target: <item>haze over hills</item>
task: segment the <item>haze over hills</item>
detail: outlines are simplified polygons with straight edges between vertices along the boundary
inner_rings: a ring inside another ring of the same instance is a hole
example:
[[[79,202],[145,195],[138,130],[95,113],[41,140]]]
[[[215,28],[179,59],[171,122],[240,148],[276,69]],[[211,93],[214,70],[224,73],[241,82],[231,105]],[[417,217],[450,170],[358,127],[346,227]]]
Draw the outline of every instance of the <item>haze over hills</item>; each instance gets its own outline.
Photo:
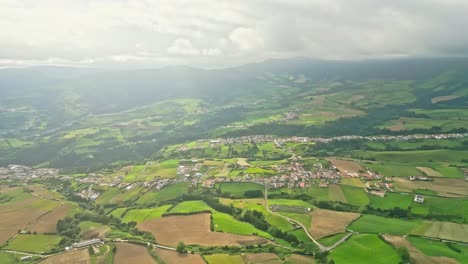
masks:
[[[275,134],[279,136],[315,136],[393,134],[466,132],[467,118],[462,114],[468,105],[468,77],[464,74],[468,68],[468,60],[460,58],[434,59],[415,59],[352,61],[324,61],[305,59],[273,60],[227,69],[209,70],[186,67],[172,67],[142,70],[114,71],[73,68],[38,67],[0,70],[0,85],[2,94],[1,133],[4,141],[10,138],[20,138],[22,144],[4,144],[0,159],[4,165],[21,161],[30,165],[48,164],[58,167],[93,166],[106,163],[148,158],[170,143],[179,143],[189,139],[264,134]],[[448,122],[412,109],[450,109],[456,113],[453,121]],[[407,121],[401,129],[394,129],[400,118],[420,118]],[[121,153],[114,157],[108,153]],[[292,117],[284,118],[289,113]]]

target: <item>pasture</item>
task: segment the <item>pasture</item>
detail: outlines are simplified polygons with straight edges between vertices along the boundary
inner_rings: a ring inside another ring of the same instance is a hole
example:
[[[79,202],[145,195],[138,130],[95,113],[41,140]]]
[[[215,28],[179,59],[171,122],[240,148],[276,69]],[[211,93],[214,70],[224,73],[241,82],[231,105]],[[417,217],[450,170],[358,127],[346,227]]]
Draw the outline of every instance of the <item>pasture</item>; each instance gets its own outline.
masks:
[[[367,205],[371,202],[367,194],[364,190],[363,188],[352,187],[352,186],[341,185],[341,187],[346,198],[349,204],[362,207]]]
[[[155,208],[145,209],[139,209],[129,210],[124,216],[122,220],[125,222],[129,222],[134,221],[138,223],[140,223],[144,221],[153,219],[161,217],[171,206],[172,205],[163,205],[163,206]]]
[[[96,203],[99,204],[121,203],[122,203],[126,201],[134,199],[139,195],[140,195],[143,188],[141,187],[134,187],[129,190],[116,188],[114,187],[110,188],[105,191],[96,199]]]
[[[468,246],[464,246],[459,244],[452,244],[452,246],[461,252],[458,252],[454,250],[447,246],[447,244],[439,241],[426,239],[417,237],[409,236],[408,239],[412,245],[426,255],[431,256],[437,257],[442,256],[454,259],[458,261],[459,263],[464,264],[468,264]]]
[[[107,226],[99,223],[88,221],[84,221],[79,224],[79,226],[81,230],[80,235],[83,240],[101,237],[102,237],[111,229]]]
[[[347,235],[347,233],[337,233],[335,234],[323,237],[319,239],[318,238],[318,242],[325,246],[331,246],[338,242],[341,239]]]
[[[415,214],[424,215],[430,214],[434,215],[447,216],[453,216],[453,221],[462,222],[468,222],[468,210],[461,210],[461,208],[468,208],[468,200],[464,198],[457,199],[453,198],[448,198],[433,196],[426,196],[425,199],[424,204],[418,204],[414,203],[412,206],[411,212]]]
[[[266,240],[262,238],[254,236],[247,236],[210,231],[210,213],[203,213],[201,214],[197,214],[185,216],[169,216],[146,221],[145,221],[137,225],[138,229],[150,232],[155,236],[158,242],[164,245],[175,246],[180,241],[182,241],[189,245],[220,246],[227,245],[236,246],[248,244],[266,243]]]
[[[51,250],[56,247],[62,238],[56,235],[41,235],[21,234],[8,243],[4,248],[10,250],[28,252],[33,253],[37,253],[46,252]]]
[[[254,190],[259,190],[263,192],[264,192],[264,186],[256,183],[242,182],[236,183],[238,182],[234,183],[221,183],[220,185],[222,193],[229,193],[232,195],[238,196],[239,197],[243,197],[245,192],[247,191]]]
[[[208,211],[214,210],[204,202],[202,201],[185,201],[178,204],[169,211],[171,213],[193,213],[205,211],[210,210]]]
[[[174,199],[180,196],[184,193],[186,193],[189,186],[189,183],[185,182],[180,182],[182,183],[177,183],[166,186],[165,186],[159,190],[153,189],[147,192],[140,197],[136,202],[139,204],[144,204],[150,202],[160,202]]]
[[[144,246],[137,245],[129,243],[123,243],[119,242],[121,243],[116,243],[116,250],[114,258],[114,264],[125,264],[129,263],[148,264],[155,264],[157,263],[149,253],[147,248]]]
[[[463,242],[468,243],[468,224],[460,224],[448,222],[425,221],[423,224],[411,231],[411,234],[420,235],[428,237],[432,237],[437,238]]]
[[[239,221],[232,216],[228,214],[222,213],[215,210],[208,206],[205,202],[201,201],[185,201],[180,203],[170,210],[170,213],[194,213],[206,211],[211,211],[213,220],[214,230],[219,232],[223,232],[244,235],[250,235],[254,233],[264,237],[271,238],[271,235],[254,227],[254,226],[248,223]]]
[[[205,262],[201,256],[197,254],[179,253],[175,251],[167,250],[156,248],[155,251],[159,258],[166,263],[188,264],[205,264]]]
[[[387,192],[386,196],[385,197],[381,197],[373,195],[369,195],[370,201],[370,205],[374,208],[376,208],[386,210],[391,209],[395,207],[398,207],[404,209],[408,209],[413,203],[413,195]]]
[[[271,213],[266,210],[264,206],[264,199],[252,199],[232,200],[223,198],[219,200],[224,204],[230,205],[231,203],[235,207],[240,208],[246,210],[255,210],[260,212],[264,215],[267,222],[276,227],[284,231],[288,231],[294,229],[291,223],[285,219],[281,217]]]
[[[344,232],[349,224],[356,219],[360,217],[360,215],[356,213],[344,212],[339,212],[330,210],[320,209],[317,208],[312,211],[312,221],[311,226],[309,230],[312,236],[316,239],[318,239],[335,234]]]
[[[245,263],[243,259],[240,255],[217,254],[216,254],[212,254],[214,255],[205,255],[204,258],[208,264],[216,264],[220,263],[227,264],[243,264]]]
[[[405,247],[409,250],[410,256],[414,263],[419,264],[457,264],[458,262],[453,259],[447,257],[439,256],[430,256],[426,255],[419,250],[415,247],[404,237],[400,236],[384,235],[384,239],[390,243],[396,248]]]
[[[400,257],[394,248],[383,241],[376,235],[364,234],[353,235],[353,236],[345,242],[341,244],[331,252],[328,258],[333,259],[336,264],[359,264],[363,263],[384,264],[398,264],[400,261]]]
[[[341,187],[341,185],[335,184],[331,184],[328,186],[329,192],[329,200],[332,201],[336,201],[346,203],[348,203],[348,201]]]
[[[408,179],[399,178],[395,179],[396,190],[410,192],[417,189],[422,189],[431,190],[437,193],[438,195],[448,197],[457,197],[468,196],[468,181],[462,179],[440,178],[434,178],[434,181],[411,181]]]
[[[349,227],[349,229],[356,232],[367,233],[378,233],[403,234],[408,234],[417,227],[421,225],[423,221],[411,221],[392,218],[388,218],[372,215],[363,215],[357,220],[352,223]]]

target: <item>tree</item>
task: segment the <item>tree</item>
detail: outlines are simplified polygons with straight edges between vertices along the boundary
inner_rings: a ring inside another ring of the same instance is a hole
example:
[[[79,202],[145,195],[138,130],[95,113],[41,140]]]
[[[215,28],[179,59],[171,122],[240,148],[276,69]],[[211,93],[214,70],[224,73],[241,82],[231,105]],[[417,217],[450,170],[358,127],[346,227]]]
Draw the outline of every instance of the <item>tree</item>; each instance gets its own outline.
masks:
[[[411,263],[411,260],[409,252],[407,248],[405,247],[399,247],[397,250],[397,251],[401,257],[401,259],[402,259],[400,263],[406,264],[407,263]]]
[[[95,252],[92,246],[89,246],[88,249],[89,255],[93,255]]]
[[[186,247],[184,243],[185,242],[180,241],[177,245],[176,247],[176,251],[180,253],[184,253],[185,251],[185,247]]]

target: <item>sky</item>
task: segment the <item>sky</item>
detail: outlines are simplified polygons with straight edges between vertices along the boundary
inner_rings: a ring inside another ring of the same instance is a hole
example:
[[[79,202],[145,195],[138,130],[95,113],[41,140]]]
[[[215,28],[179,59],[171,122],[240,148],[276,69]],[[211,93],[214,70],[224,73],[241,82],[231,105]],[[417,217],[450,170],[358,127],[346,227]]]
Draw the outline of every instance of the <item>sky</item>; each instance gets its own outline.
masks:
[[[310,57],[315,59],[348,60],[403,57],[462,56],[468,55],[468,0],[460,0],[262,0],[169,0],[163,1],[131,0],[0,0],[0,67],[39,65],[68,65],[84,67],[156,67],[168,65],[185,65],[211,68],[232,66],[274,58]]]

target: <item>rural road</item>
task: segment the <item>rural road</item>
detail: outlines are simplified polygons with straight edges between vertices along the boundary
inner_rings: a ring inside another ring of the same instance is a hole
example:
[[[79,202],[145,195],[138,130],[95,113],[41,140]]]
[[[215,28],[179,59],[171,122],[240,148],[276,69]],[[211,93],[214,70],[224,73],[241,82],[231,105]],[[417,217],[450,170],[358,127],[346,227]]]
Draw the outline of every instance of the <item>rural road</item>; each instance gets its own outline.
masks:
[[[305,226],[301,223],[298,221],[282,215],[278,213],[271,211],[268,206],[268,196],[267,192],[268,188],[267,189],[267,185],[265,182],[265,207],[267,211],[268,212],[280,217],[281,217],[289,221],[289,222],[293,222],[297,224],[302,227],[302,228],[306,234],[311,240],[313,242],[319,247],[320,251],[329,251],[333,249],[349,238],[354,233],[350,233],[338,241],[333,245],[329,247],[324,246],[315,239],[313,237],[309,232],[306,226]]]

